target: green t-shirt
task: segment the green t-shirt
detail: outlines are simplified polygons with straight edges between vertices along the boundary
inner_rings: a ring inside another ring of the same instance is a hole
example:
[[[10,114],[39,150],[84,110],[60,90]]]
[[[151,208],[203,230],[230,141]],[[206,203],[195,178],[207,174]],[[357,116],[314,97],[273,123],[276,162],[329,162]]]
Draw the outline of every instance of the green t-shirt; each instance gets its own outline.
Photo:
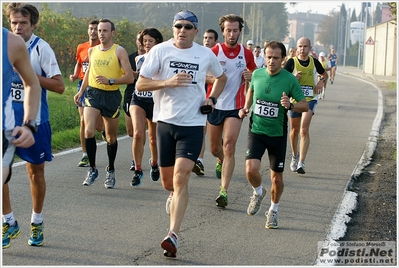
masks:
[[[305,98],[298,80],[289,72],[283,69],[276,75],[270,76],[265,68],[255,69],[252,75],[252,78],[249,90],[254,90],[251,119],[251,132],[255,134],[261,134],[273,137],[283,136],[284,130],[284,126],[287,126],[287,110],[281,104],[281,100],[284,91],[288,97],[301,101]]]

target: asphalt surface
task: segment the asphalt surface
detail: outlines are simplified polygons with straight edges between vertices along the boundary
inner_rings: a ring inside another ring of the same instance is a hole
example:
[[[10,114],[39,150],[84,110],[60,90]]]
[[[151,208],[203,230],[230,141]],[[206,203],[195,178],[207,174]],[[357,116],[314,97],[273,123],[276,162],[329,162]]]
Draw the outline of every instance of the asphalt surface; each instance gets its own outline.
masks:
[[[105,168],[107,164],[106,145],[100,141],[97,152],[97,163],[100,178],[90,187],[81,185],[88,169],[76,167],[82,155],[79,148],[56,154],[52,162],[46,164],[47,192],[44,211],[45,245],[40,248],[28,246],[31,203],[29,184],[24,165],[17,162],[13,168],[13,177],[10,183],[11,201],[15,216],[21,226],[21,235],[12,241],[11,247],[2,251],[2,265],[9,266],[130,266],[136,265],[157,266],[181,265],[186,266],[204,266],[241,265],[258,266],[281,265],[313,265],[317,257],[317,242],[325,240],[330,229],[333,217],[342,200],[343,193],[353,171],[364,151],[378,107],[378,89],[354,77],[356,71],[354,67],[350,76],[345,74],[352,68],[339,67],[334,85],[328,84],[325,99],[319,101],[310,128],[311,143],[306,161],[306,174],[295,174],[289,168],[291,150],[288,141],[286,164],[284,175],[285,188],[279,205],[279,229],[265,229],[265,213],[270,205],[270,179],[268,159],[266,154],[262,162],[263,183],[268,190],[259,213],[253,217],[245,214],[253,190],[245,177],[245,156],[248,118],[244,119],[236,150],[236,165],[232,181],[228,192],[229,204],[225,209],[218,208],[214,201],[218,193],[220,182],[214,175],[215,158],[208,151],[208,139],[205,155],[205,176],[199,177],[192,173],[189,184],[189,203],[179,235],[179,248],[175,260],[163,256],[160,243],[167,233],[170,218],[165,211],[165,204],[168,194],[162,187],[161,182],[152,182],[149,177],[149,152],[147,143],[143,160],[145,176],[142,185],[136,188],[129,186],[133,173],[129,170],[131,161],[131,137],[121,137],[118,141],[119,145],[116,163],[116,186],[113,190],[104,188]]]

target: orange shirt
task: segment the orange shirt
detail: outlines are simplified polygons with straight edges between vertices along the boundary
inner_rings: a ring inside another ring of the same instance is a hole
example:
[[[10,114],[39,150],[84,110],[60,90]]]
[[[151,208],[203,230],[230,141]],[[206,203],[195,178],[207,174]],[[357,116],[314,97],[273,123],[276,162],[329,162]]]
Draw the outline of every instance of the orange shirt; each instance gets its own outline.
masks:
[[[76,59],[79,64],[81,64],[81,67],[80,72],[78,76],[80,80],[83,80],[84,78],[85,72],[86,72],[89,65],[88,51],[91,46],[90,45],[90,41],[88,41],[84,43],[78,45],[77,50]],[[100,44],[100,42],[97,42],[99,43],[92,46],[94,46]]]

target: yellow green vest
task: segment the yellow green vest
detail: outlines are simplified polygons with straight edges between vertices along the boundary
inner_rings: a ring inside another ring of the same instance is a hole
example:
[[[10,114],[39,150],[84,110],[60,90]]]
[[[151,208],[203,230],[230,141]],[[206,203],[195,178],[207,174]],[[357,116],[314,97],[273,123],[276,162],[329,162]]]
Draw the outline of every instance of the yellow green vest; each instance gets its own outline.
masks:
[[[123,74],[116,52],[119,45],[115,44],[108,50],[106,51],[100,51],[100,45],[93,47],[90,57],[90,61],[89,63],[90,67],[89,80],[88,82],[89,86],[108,91],[113,91],[119,89],[119,85],[110,85],[100,84],[96,82],[95,78],[100,75],[107,77],[107,79],[114,78],[112,79],[120,78]]]
[[[294,63],[294,70],[297,72],[301,72],[301,78],[299,81],[300,84],[303,92],[306,98],[307,103],[308,102],[314,99],[315,93],[314,91],[316,82],[315,80],[316,76],[316,70],[314,62],[312,57],[309,57],[309,65],[305,67],[301,65],[297,57],[293,57]]]

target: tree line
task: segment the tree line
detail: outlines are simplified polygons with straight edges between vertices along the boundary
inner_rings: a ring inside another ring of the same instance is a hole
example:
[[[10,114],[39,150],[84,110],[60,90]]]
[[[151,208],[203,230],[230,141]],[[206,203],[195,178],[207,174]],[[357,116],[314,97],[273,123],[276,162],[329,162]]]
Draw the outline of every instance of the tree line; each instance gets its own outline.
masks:
[[[63,76],[67,77],[74,70],[76,51],[78,44],[88,41],[87,29],[89,21],[93,19],[106,18],[110,19],[116,24],[116,34],[114,38],[114,42],[124,47],[129,54],[137,50],[135,39],[138,32],[146,27],[155,27],[161,32],[165,41],[173,37],[171,29],[173,19],[173,15],[182,9],[188,9],[194,12],[199,20],[199,32],[195,41],[202,44],[202,35],[206,28],[212,28],[219,32],[219,41],[223,41],[219,25],[219,17],[226,14],[235,14],[243,16],[245,20],[243,33],[245,40],[250,39],[251,31],[257,26],[257,22],[252,19],[255,13],[261,10],[264,18],[262,22],[262,35],[269,40],[283,40],[288,33],[288,14],[284,3],[264,3],[256,5],[252,3],[196,3],[184,2],[134,3],[93,3],[35,3],[31,2],[38,8],[40,15],[39,22],[34,33],[49,43],[56,55]],[[3,26],[10,30],[7,18],[3,14]],[[3,11],[7,4],[3,3]]]

